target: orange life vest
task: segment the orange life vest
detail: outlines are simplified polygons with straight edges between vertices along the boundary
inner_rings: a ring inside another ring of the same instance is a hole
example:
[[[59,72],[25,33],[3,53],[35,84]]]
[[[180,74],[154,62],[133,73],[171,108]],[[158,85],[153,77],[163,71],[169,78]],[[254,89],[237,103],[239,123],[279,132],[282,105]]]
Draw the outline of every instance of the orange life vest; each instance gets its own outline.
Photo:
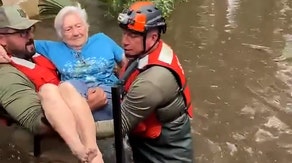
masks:
[[[37,91],[39,90],[39,89],[43,84],[50,83],[57,85],[58,85],[60,81],[57,72],[56,68],[51,61],[44,57],[39,54],[35,54],[32,58],[32,62],[26,60],[15,57],[11,57],[12,60],[11,65],[13,66],[23,73],[32,81],[35,86]]]
[[[124,89],[125,93],[129,91],[131,85],[139,74],[139,73],[148,68],[156,65],[165,67],[172,71],[175,75],[175,76],[183,94],[186,106],[186,111],[191,118],[193,114],[192,111],[191,97],[189,88],[187,85],[185,75],[180,63],[177,57],[174,53],[172,49],[162,41],[160,41],[157,49],[152,52],[139,60],[138,66],[129,76],[125,81]],[[153,139],[158,137],[161,133],[162,124],[157,118],[155,111],[148,117],[137,125],[132,132],[134,134],[147,138],[151,138]],[[121,72],[121,76],[123,76],[126,70],[125,65]]]

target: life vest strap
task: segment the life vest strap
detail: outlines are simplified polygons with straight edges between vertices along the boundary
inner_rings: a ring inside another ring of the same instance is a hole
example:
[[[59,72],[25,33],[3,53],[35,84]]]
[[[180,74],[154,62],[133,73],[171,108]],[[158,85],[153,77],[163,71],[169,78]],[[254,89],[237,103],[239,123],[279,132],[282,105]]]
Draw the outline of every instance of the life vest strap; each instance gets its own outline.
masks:
[[[130,76],[136,69],[138,65],[139,61],[139,59],[135,59],[137,60],[132,61],[127,67],[125,72],[121,78],[120,77],[119,83],[120,85],[124,85],[125,84],[125,80],[126,82]]]

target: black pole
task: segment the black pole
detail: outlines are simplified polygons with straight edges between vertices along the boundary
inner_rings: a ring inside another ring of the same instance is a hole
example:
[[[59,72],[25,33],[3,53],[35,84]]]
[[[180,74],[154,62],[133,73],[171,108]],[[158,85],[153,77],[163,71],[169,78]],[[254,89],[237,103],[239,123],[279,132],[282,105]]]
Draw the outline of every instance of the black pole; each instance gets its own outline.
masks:
[[[121,96],[120,92],[121,87],[120,85],[116,85],[111,88],[112,94],[113,113],[114,123],[114,127],[115,143],[116,159],[116,163],[125,163],[125,153],[123,143],[122,127],[121,122]]]
[[[41,142],[42,136],[40,135],[34,135],[34,155],[35,157],[39,157],[41,153]]]

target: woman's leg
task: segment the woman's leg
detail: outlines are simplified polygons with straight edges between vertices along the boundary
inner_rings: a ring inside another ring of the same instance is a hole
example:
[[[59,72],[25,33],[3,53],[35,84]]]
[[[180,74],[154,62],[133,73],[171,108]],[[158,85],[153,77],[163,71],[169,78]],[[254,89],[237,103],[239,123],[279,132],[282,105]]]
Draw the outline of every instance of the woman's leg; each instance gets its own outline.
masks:
[[[59,92],[58,87],[58,86],[51,84],[44,84],[40,89],[39,94],[41,101],[42,106],[44,110],[45,115],[47,119],[50,123],[51,125],[65,141],[73,153],[75,155],[82,161],[86,161],[88,158],[88,156],[86,148],[82,143],[79,137],[79,135],[77,131],[77,124],[76,124],[74,116],[71,111],[63,100],[63,99]]]
[[[67,104],[67,105],[71,110],[76,120],[78,126],[80,137],[84,145],[89,149],[93,149],[95,155],[91,155],[94,160],[92,161],[97,162],[102,162],[102,156],[96,142],[96,129],[92,114],[90,109],[87,103],[85,98],[80,95],[80,94],[71,83],[67,82],[63,82],[63,83],[59,85],[59,90],[62,97]],[[95,158],[96,154],[97,152],[97,158],[96,156]]]

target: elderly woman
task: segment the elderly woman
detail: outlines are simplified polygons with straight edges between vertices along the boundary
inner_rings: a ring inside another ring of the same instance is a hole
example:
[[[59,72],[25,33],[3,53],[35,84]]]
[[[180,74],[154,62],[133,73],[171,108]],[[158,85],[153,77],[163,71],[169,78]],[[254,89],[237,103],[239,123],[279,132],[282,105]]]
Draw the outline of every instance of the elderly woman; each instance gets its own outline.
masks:
[[[67,6],[60,10],[60,11],[55,18],[54,26],[58,36],[63,40],[58,42],[43,40],[36,40],[35,43],[36,51],[51,60],[57,68],[60,74],[62,81],[70,82],[80,92],[82,96],[86,98],[93,112],[94,120],[97,121],[112,119],[111,87],[118,79],[113,72],[116,62],[120,67],[127,61],[124,57],[122,48],[116,44],[113,40],[103,33],[96,34],[88,38],[89,25],[87,22],[87,15],[86,11],[78,6]],[[103,107],[97,104],[97,100],[94,94],[101,89],[106,93],[108,103]]]
[[[54,26],[58,36],[63,40],[60,42],[41,40],[36,40],[35,43],[36,51],[52,61],[60,74],[61,80],[74,86],[77,90],[87,101],[92,111],[94,120],[99,121],[112,119],[111,87],[118,80],[113,71],[116,64],[121,67],[126,63],[126,59],[124,57],[122,48],[115,43],[116,42],[101,32],[90,37],[88,35],[89,26],[87,22],[87,15],[85,10],[74,6],[66,6],[58,13],[55,19]],[[59,100],[55,97],[58,94],[56,89],[47,88],[46,90],[41,91],[40,95],[43,98],[42,103],[47,109],[55,107],[51,105],[51,102]],[[102,89],[106,94],[108,103],[107,104],[100,102],[100,96]],[[91,162],[97,162],[101,159],[99,153]],[[70,91],[67,92],[58,88],[60,93],[70,95]],[[71,108],[74,107],[74,102],[66,104]],[[84,119],[84,117],[80,117],[80,120]],[[105,104],[104,107],[100,105]]]

